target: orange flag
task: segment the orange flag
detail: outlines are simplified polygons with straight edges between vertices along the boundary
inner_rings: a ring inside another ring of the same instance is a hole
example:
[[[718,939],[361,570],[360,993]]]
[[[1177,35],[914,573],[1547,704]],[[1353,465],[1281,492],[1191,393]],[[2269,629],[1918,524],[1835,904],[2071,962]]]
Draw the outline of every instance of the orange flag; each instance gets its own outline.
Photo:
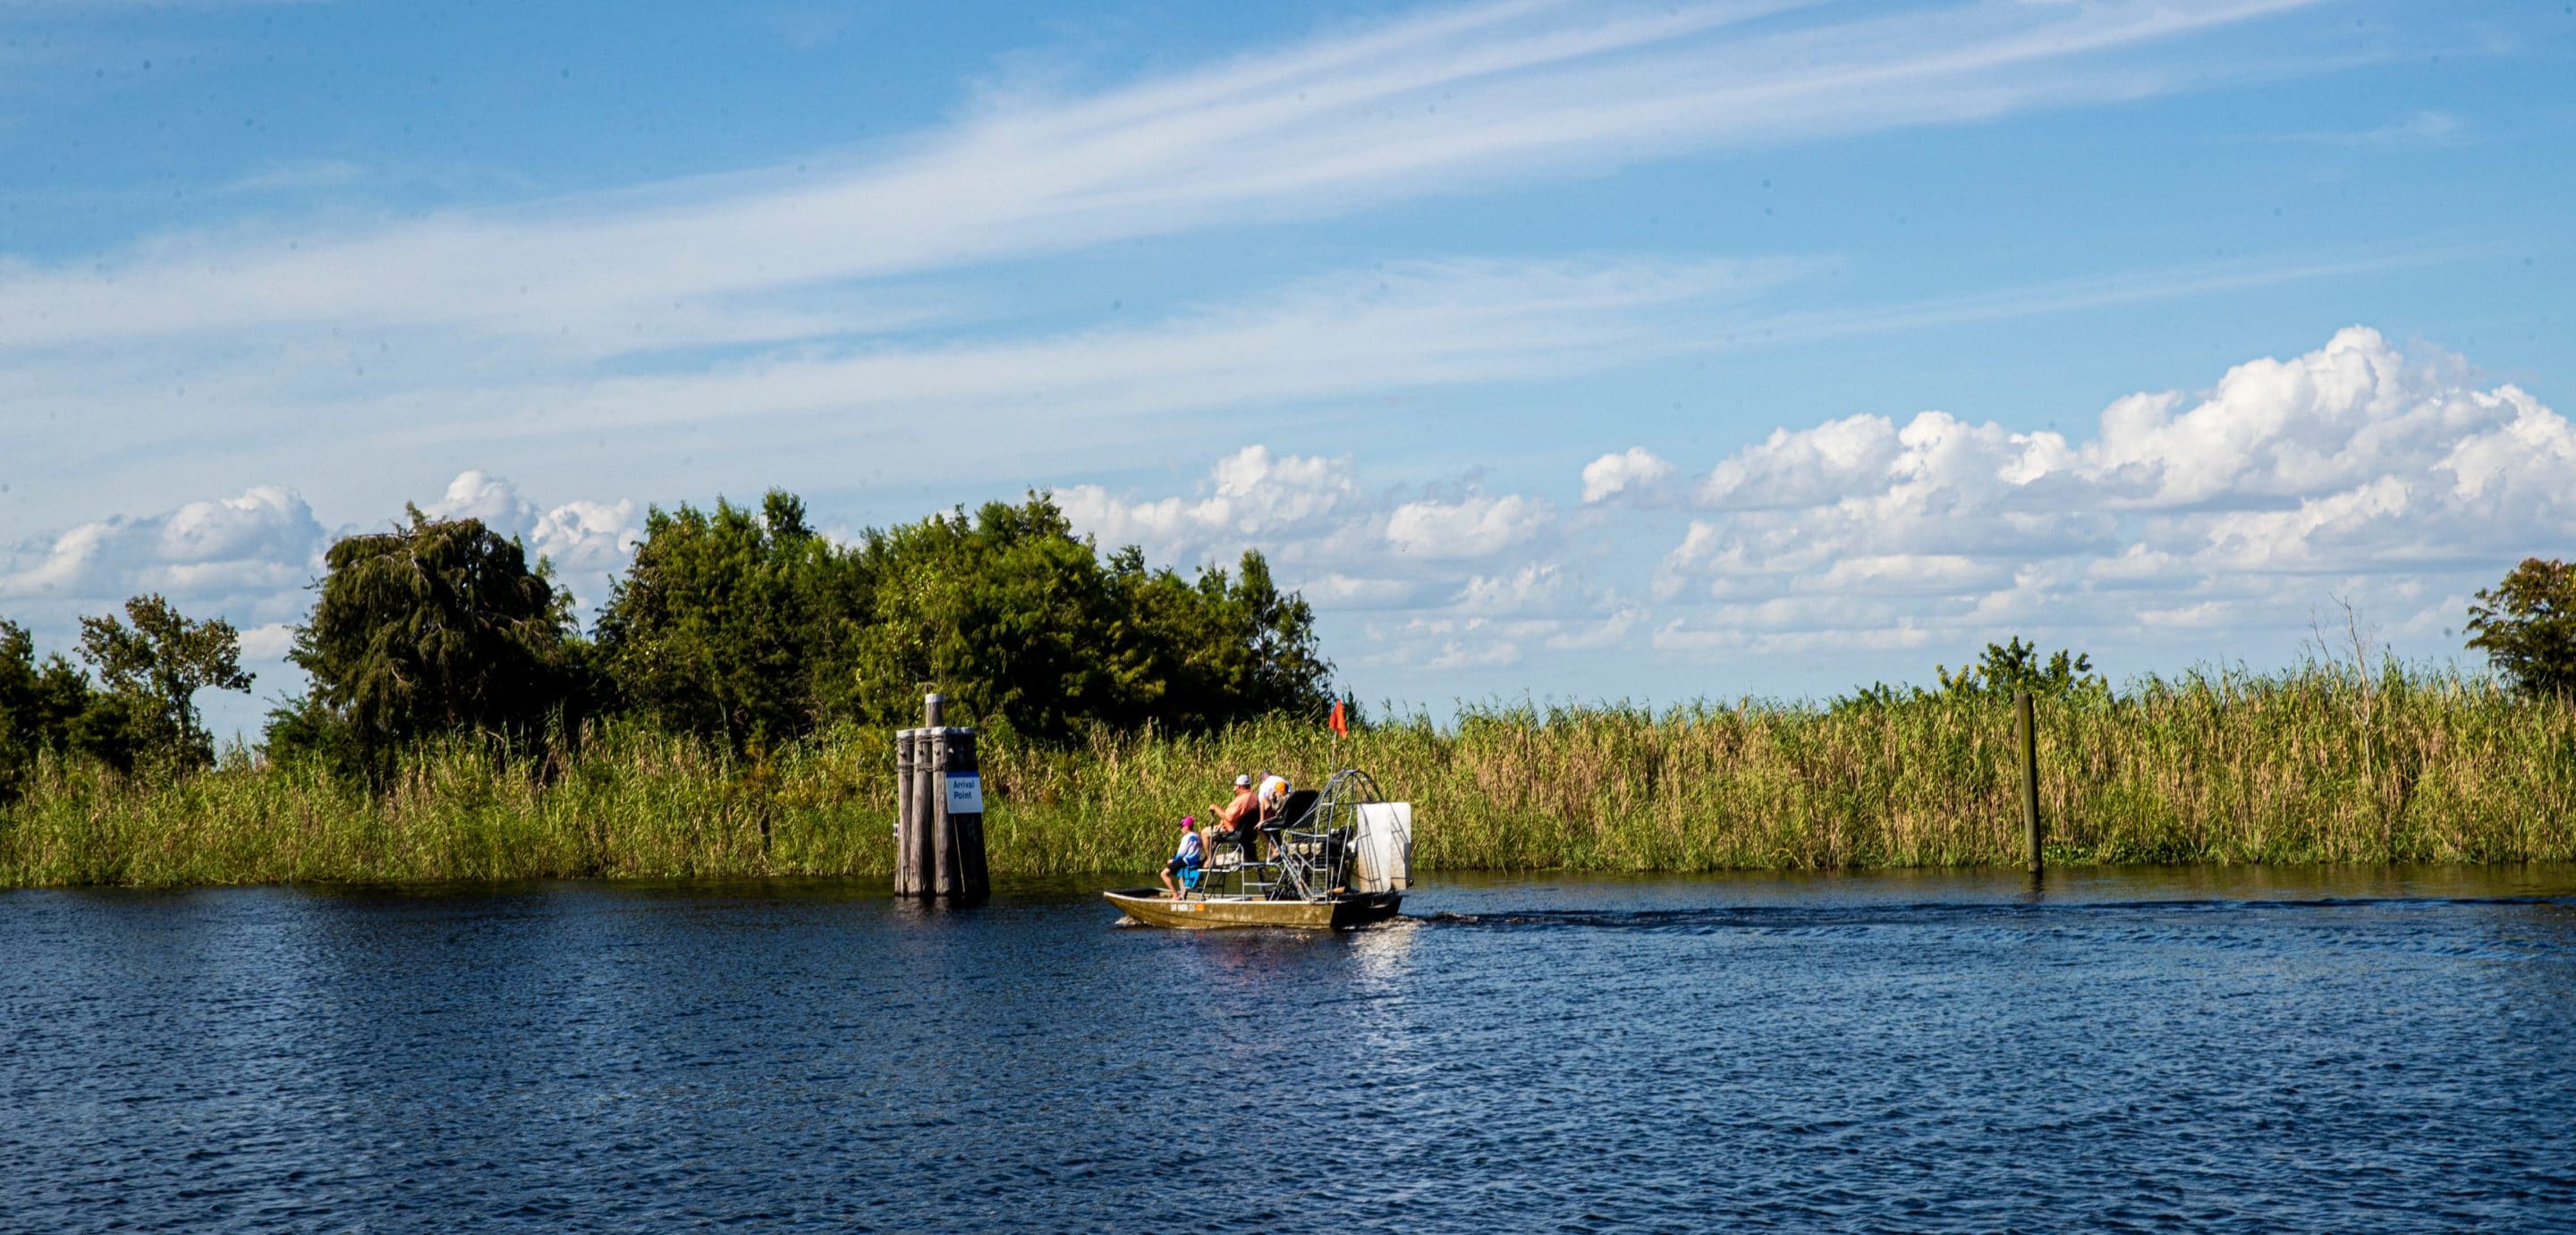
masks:
[[[1338,736],[1347,736],[1347,724],[1343,700],[1336,699],[1329,716],[1328,727]]]

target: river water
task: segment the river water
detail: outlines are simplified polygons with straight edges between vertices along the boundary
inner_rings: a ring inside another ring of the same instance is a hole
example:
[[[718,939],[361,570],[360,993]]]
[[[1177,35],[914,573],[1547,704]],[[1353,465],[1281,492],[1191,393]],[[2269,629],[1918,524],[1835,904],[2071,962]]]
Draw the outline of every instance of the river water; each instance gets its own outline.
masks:
[[[1556,1230],[1780,1228],[2432,1229],[2576,1226],[2576,868],[2481,870],[2065,873],[2035,891],[2020,875],[1444,880],[1416,891],[1403,922],[1350,935],[1182,934],[1122,926],[1088,886],[1022,887],[973,912],[897,905],[874,884],[548,885],[421,891],[13,892],[0,901],[0,1229],[90,1230],[180,1227],[622,1229],[739,1222],[855,1228]]]

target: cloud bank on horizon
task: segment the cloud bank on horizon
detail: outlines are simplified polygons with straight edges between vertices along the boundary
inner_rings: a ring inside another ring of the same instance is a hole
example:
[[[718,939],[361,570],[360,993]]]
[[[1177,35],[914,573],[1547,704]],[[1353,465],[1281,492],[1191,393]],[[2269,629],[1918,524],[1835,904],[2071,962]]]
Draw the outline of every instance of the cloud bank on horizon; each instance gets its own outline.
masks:
[[[1138,500],[1082,484],[1058,495],[1077,524],[1112,543],[1139,543],[1167,560],[1209,560],[1258,546],[1323,602],[1362,611],[1371,661],[1508,665],[1539,649],[1604,649],[1720,660],[1839,648],[1959,649],[2011,632],[2039,632],[2097,649],[2192,640],[2220,659],[2229,633],[2303,626],[2320,606],[2341,595],[2400,633],[2421,635],[2461,620],[2468,591],[2493,581],[2493,563],[2576,535],[2576,425],[2512,384],[2480,389],[2457,356],[2406,356],[2371,328],[2349,327],[2305,355],[2240,363],[2203,392],[2140,392],[2103,408],[2090,435],[2019,431],[1924,410],[1902,423],[1872,414],[1787,428],[1692,471],[1643,445],[1596,458],[1580,470],[1581,509],[1559,510],[1545,495],[1488,493],[1469,482],[1443,498],[1368,493],[1355,479],[1353,460],[1280,457],[1257,445],[1219,462],[1196,496]],[[1649,572],[1606,570],[1614,548],[1659,536],[1666,547]]]
[[[2023,632],[2080,644],[2134,670],[2243,654],[2278,661],[2329,597],[2352,596],[2413,655],[2443,654],[2467,591],[2576,532],[2568,422],[2533,393],[2569,376],[2534,330],[2574,306],[2563,288],[2564,119],[2511,109],[2517,82],[2553,80],[2566,32],[2509,6],[2468,5],[2441,18],[2378,0],[1715,1],[1649,6],[1514,1],[1384,10],[1319,32],[1237,21],[1187,46],[1139,46],[1142,71],[1017,70],[1024,48],[975,42],[956,55],[803,37],[762,52],[777,75],[870,73],[929,109],[902,134],[561,186],[545,170],[572,152],[488,141],[478,194],[424,197],[413,186],[437,111],[405,111],[391,85],[327,129],[278,118],[215,131],[193,193],[0,179],[0,206],[55,240],[0,240],[0,610],[64,647],[74,618],[148,589],[237,622],[270,676],[331,539],[393,518],[405,498],[519,535],[592,605],[633,547],[647,507],[797,488],[823,523],[858,528],[1042,486],[1097,537],[1185,567],[1259,548],[1315,602],[1351,685],[1373,695],[1826,693]],[[154,104],[292,76],[218,3],[185,16],[0,10],[32,69],[0,97],[0,164],[34,168],[46,132],[103,152],[176,114]],[[207,49],[114,89],[81,87],[72,54],[179,23]],[[701,110],[742,108],[744,133],[792,119],[724,80],[696,98],[678,60],[620,66]],[[302,5],[263,13],[328,61],[349,32]],[[584,134],[658,164],[676,138]],[[128,203],[121,232],[78,223],[95,203]],[[2429,80],[2445,53],[2474,72]]]
[[[1149,495],[1078,482],[1053,491],[1076,528],[1107,546],[1140,545],[1158,563],[1223,565],[1258,549],[1338,627],[1345,671],[1502,669],[1557,652],[1710,663],[1842,649],[1958,650],[2006,633],[2034,633],[2097,650],[2179,645],[2216,657],[2243,632],[2301,627],[2329,599],[2348,598],[2397,633],[2419,636],[2459,621],[2468,593],[2534,541],[2576,538],[2576,424],[2511,383],[2482,388],[2462,357],[2404,353],[2371,328],[2349,327],[2306,354],[2236,364],[2205,390],[2134,393],[2100,410],[2090,433],[2020,432],[1935,411],[1786,426],[1714,460],[1684,465],[1645,445],[1599,456],[1548,492],[1492,491],[1467,471],[1426,486],[1370,486],[1359,458],[1290,455],[1256,442],[1216,460],[1190,493]],[[0,565],[0,600],[52,612],[157,590],[188,607],[248,615],[254,652],[277,654],[332,537],[292,491],[268,486],[155,514],[85,523]],[[597,602],[640,538],[641,512],[632,500],[579,499],[541,507],[506,479],[469,470],[422,508],[434,517],[476,516],[549,558],[584,600]],[[1621,569],[1622,549],[1659,545],[1650,566]]]

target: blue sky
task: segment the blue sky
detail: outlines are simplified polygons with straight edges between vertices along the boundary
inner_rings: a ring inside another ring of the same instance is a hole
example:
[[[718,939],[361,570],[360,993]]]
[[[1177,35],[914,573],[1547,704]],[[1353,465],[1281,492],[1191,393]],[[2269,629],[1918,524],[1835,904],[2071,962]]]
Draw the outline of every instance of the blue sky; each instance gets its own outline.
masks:
[[[793,487],[842,532],[1046,487],[1091,531],[1182,565],[1261,547],[1316,604],[1346,687],[1372,699],[1803,696],[1911,679],[2015,632],[2090,650],[2115,675],[2294,660],[2339,596],[2397,653],[2448,659],[2466,595],[2525,555],[2576,552],[2569,195],[2576,131],[2576,14],[2567,5],[2216,0],[1930,3],[745,6],[0,3],[0,610],[67,649],[77,619],[147,588],[240,624],[265,697],[295,684],[277,658],[329,538],[422,506],[484,516],[528,538],[595,602],[647,508]],[[260,704],[209,700],[219,724],[253,724]]]

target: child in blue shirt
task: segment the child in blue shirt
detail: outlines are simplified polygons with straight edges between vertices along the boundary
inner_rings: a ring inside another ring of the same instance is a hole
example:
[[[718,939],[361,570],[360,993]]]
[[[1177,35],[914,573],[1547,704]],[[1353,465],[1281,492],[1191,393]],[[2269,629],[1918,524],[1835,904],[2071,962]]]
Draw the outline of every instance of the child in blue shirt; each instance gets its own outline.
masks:
[[[1181,871],[1198,869],[1203,865],[1205,852],[1203,839],[1195,829],[1195,816],[1184,816],[1180,823],[1182,833],[1176,853],[1167,863],[1162,879],[1174,900],[1182,897],[1182,888],[1174,876]]]

